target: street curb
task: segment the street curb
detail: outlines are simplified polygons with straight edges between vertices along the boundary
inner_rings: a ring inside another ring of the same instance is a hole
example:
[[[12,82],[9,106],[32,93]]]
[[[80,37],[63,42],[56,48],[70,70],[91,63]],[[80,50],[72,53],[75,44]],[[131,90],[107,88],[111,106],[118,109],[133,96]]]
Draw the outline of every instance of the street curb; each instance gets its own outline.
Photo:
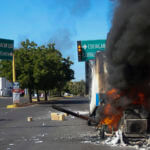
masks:
[[[32,102],[38,102],[36,98],[34,98],[33,97]],[[40,101],[46,101],[44,99],[40,99]]]
[[[63,96],[67,98],[68,97],[74,97],[72,96]]]
[[[47,102],[55,100],[59,100],[63,98],[66,98],[64,97],[53,97],[51,98],[46,101],[45,100],[44,98],[40,98],[40,102]],[[37,99],[38,98],[32,98],[33,103],[34,102],[38,102]]]
[[[6,108],[8,109],[13,108],[17,108],[18,107],[17,104],[13,104],[11,105],[7,105]]]
[[[33,103],[21,103],[23,104],[19,103],[8,105],[6,107],[7,109],[18,108],[30,106],[32,105],[46,103],[52,101],[56,101],[60,99],[62,99],[62,97],[57,97],[53,98],[51,100],[45,101],[43,100],[45,99],[41,99],[40,102],[36,101],[38,100],[34,98],[32,99]],[[64,98],[65,98],[65,97],[64,96]],[[66,98],[67,98],[67,97],[66,96]]]
[[[6,108],[8,109],[17,108],[26,107],[37,104],[38,103],[25,103],[23,104],[17,104],[7,105]]]

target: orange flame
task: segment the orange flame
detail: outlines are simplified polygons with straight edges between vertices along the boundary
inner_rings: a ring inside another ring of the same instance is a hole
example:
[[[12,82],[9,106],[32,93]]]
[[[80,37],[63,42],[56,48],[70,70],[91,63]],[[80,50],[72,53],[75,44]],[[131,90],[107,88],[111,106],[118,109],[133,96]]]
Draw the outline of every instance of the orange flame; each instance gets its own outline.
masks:
[[[114,112],[111,111],[113,111],[112,108],[111,104],[107,104],[105,108],[104,109],[104,113],[106,117],[100,122],[101,124],[106,125],[107,125],[110,131],[114,130],[115,132],[118,128],[118,125],[123,113],[121,109],[120,110],[118,109],[115,115]]]
[[[131,92],[127,91],[130,93],[126,93],[125,91],[119,94],[117,90],[115,89],[113,89],[107,92],[108,98],[110,103],[106,104],[104,108],[104,113],[103,111],[105,118],[103,118],[100,122],[100,124],[105,125],[107,125],[109,130],[112,131],[112,130],[115,131],[118,129],[119,122],[121,118],[123,115],[123,110],[126,108],[120,107],[122,106],[113,108],[113,105],[112,104],[116,103],[120,100],[121,96],[127,95],[126,96],[131,99],[132,99],[136,97],[138,97],[135,100],[131,101],[131,103],[127,105],[133,104],[138,105],[143,105],[146,109],[147,105],[146,100],[144,93],[140,92],[138,92],[135,88],[131,90],[129,91]]]
[[[133,104],[142,105],[145,107],[146,107],[145,95],[142,93],[138,93],[138,99],[135,99],[133,102]]]
[[[119,92],[115,89],[113,89],[109,91],[108,90],[107,95],[112,99],[116,99],[120,98],[120,94],[117,93]]]
[[[99,122],[101,123],[99,124],[107,125],[109,130],[112,131],[112,130],[116,131],[118,128],[119,122],[123,114],[123,110],[120,108],[116,108],[114,111],[114,109],[110,103],[108,103],[104,108],[104,112],[105,118]],[[107,92],[107,94],[109,99],[114,101],[114,99],[117,103],[117,101],[121,96],[116,89],[113,89]]]

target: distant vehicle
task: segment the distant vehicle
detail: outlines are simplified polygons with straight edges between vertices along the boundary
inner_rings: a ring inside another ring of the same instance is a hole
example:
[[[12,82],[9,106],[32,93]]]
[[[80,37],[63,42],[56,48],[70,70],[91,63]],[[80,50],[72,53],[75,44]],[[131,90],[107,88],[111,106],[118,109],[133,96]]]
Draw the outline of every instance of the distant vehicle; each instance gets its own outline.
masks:
[[[73,96],[73,94],[68,93],[64,93],[64,96]]]
[[[2,91],[2,96],[5,97],[11,97],[12,95],[12,88],[11,87],[9,88],[3,88]]]

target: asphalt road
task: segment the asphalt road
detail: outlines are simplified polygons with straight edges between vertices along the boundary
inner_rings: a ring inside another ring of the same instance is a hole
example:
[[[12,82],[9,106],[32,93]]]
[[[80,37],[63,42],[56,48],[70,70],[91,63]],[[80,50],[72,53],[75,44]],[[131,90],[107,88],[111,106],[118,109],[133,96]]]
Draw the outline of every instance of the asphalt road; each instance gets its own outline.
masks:
[[[102,144],[96,131],[94,127],[87,126],[87,122],[78,118],[75,118],[71,116],[66,117],[65,121],[52,121],[50,118],[50,112],[58,112],[50,107],[55,104],[79,113],[88,115],[88,99],[79,97],[71,98],[67,98],[60,100],[55,101],[45,104],[38,104],[26,107],[13,109],[6,109],[6,105],[12,104],[12,98],[5,98],[1,97],[0,100],[0,150],[71,150],[107,150],[114,149],[112,150],[123,149],[130,149],[126,147],[114,147]],[[27,117],[33,117],[33,122],[27,122]]]

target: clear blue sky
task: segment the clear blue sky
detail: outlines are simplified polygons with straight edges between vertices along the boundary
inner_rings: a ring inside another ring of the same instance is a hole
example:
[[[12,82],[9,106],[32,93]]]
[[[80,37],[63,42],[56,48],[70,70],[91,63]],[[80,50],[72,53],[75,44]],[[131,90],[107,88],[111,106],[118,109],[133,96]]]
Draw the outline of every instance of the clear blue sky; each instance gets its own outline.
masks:
[[[110,27],[111,13],[112,8],[111,4],[109,0],[1,0],[0,5],[0,38],[13,39],[15,42],[15,48],[19,47],[19,42],[28,38],[32,41],[34,41],[39,45],[43,44],[47,44],[49,42],[55,42],[57,47],[62,53],[64,57],[70,56],[74,64],[72,67],[75,71],[75,76],[76,80],[80,80],[85,78],[85,73],[84,62],[78,62],[77,57],[77,48],[76,44],[77,40],[87,40],[102,39],[106,39],[106,37]]]

